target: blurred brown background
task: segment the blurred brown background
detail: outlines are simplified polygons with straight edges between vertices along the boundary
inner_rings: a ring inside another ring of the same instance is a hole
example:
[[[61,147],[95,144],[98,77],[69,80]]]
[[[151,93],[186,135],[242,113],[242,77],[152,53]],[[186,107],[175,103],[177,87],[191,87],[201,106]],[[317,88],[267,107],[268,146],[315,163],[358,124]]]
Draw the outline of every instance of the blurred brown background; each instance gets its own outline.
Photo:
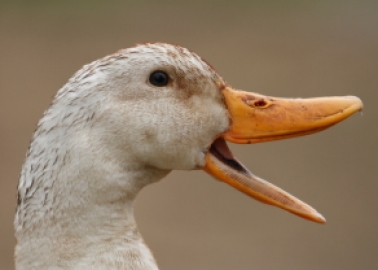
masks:
[[[214,65],[230,84],[238,88],[278,96],[305,97],[331,95],[358,95],[366,105],[363,112],[322,133],[297,139],[250,146],[232,146],[235,155],[256,174],[276,184],[317,208],[329,220],[326,225],[314,224],[275,208],[263,205],[212,179],[203,172],[175,172],[159,183],[149,186],[138,196],[136,216],[146,241],[154,252],[161,269],[344,269],[378,269],[378,180],[377,148],[378,54],[378,1],[195,1],[61,1],[25,1],[0,1],[0,264],[0,269],[13,269],[13,221],[19,172],[36,123],[58,89],[84,64],[139,42],[162,41],[180,44],[196,52]]]

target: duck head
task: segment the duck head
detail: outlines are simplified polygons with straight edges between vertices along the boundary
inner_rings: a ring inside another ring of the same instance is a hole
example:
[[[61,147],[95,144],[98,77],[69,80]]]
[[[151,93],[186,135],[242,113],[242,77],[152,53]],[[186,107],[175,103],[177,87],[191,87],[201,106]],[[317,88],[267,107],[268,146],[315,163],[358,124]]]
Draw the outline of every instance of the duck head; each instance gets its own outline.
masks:
[[[259,143],[311,134],[325,129],[341,121],[362,108],[362,102],[357,97],[332,97],[301,99],[288,99],[265,96],[255,93],[236,90],[229,86],[214,69],[197,55],[182,47],[166,44],[144,44],[124,50],[113,56],[107,70],[107,80],[112,82],[106,105],[101,114],[105,122],[99,122],[102,132],[106,126],[106,134],[99,132],[102,141],[106,141],[105,145],[127,152],[134,162],[162,170],[187,170],[202,169],[217,179],[227,183],[246,194],[262,202],[276,206],[315,222],[324,223],[325,219],[311,207],[277,187],[255,176],[233,156],[225,141],[240,144]]]
[[[259,201],[276,206],[313,221],[324,222],[324,218],[309,206],[275,186],[255,176],[233,156],[225,141],[241,144],[265,142],[315,133],[336,124],[362,108],[362,103],[357,97],[332,97],[305,99],[283,99],[232,89],[213,68],[196,54],[179,46],[162,43],[148,43],[125,49],[85,66],[73,76],[65,86],[59,90],[50,107],[39,122],[24,163],[19,185],[19,202],[15,222],[18,241],[28,231],[37,231],[39,222],[51,220],[50,228],[57,225],[56,221],[66,219],[66,228],[77,229],[69,221],[73,215],[78,214],[76,220],[85,223],[82,228],[94,223],[93,218],[97,218],[99,224],[105,220],[110,210],[97,211],[95,205],[114,207],[119,203],[117,210],[124,209],[125,198],[133,198],[144,185],[159,180],[172,170],[202,170]],[[81,213],[95,213],[87,221]]]
[[[17,269],[49,269],[54,266],[67,269],[92,269],[96,268],[111,269],[117,265],[127,265],[126,269],[157,269],[154,260],[137,231],[133,211],[133,201],[139,190],[147,184],[158,181],[172,170],[203,170],[219,180],[264,203],[274,205],[304,218],[321,223],[325,222],[324,218],[312,208],[284,191],[254,175],[234,157],[225,141],[241,144],[265,142],[315,133],[336,124],[362,108],[362,103],[357,97],[332,97],[305,99],[284,99],[236,90],[226,83],[216,71],[196,54],[182,47],[163,43],[136,45],[82,67],[58,92],[49,108],[39,122],[30,146],[22,169],[18,190],[18,204],[15,220],[17,244],[15,253]]]

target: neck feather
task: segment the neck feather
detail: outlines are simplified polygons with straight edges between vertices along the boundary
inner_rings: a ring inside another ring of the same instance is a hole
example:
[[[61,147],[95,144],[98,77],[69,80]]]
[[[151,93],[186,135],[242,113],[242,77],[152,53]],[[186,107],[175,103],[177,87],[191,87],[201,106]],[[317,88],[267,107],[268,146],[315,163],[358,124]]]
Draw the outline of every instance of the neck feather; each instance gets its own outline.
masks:
[[[89,269],[95,267],[109,269],[157,269],[151,254],[137,230],[133,212],[133,203],[138,192],[146,185],[164,177],[169,171],[145,166],[140,164],[127,155],[124,150],[111,149],[85,131],[63,133],[60,128],[47,130],[46,125],[40,123],[30,147],[22,170],[19,187],[18,206],[15,221],[17,243],[16,250],[16,269],[44,269],[57,267],[63,269]]]

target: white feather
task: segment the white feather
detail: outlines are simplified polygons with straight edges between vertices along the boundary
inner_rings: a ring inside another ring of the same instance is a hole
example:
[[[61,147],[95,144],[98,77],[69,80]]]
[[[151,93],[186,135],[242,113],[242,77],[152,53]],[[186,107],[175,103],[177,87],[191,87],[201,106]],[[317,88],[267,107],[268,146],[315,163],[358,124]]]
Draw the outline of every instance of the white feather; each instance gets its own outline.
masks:
[[[215,137],[229,127],[229,118],[217,83],[224,83],[221,77],[197,55],[182,47],[161,43],[139,45],[121,51],[85,66],[73,76],[65,86],[59,90],[50,107],[39,122],[22,169],[18,190],[19,200],[15,221],[17,243],[16,250],[16,269],[157,269],[155,260],[137,230],[133,212],[133,203],[137,194],[145,185],[158,181],[174,169],[191,170],[204,165],[204,153]],[[171,83],[165,87],[157,87],[150,84],[148,80],[150,73],[156,70],[164,70],[171,77]]]

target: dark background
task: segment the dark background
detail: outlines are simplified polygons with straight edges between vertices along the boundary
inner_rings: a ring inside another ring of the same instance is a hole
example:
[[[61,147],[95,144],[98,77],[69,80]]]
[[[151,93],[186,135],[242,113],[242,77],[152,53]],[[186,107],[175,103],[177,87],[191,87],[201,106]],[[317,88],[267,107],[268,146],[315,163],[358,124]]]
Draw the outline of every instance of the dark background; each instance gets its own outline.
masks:
[[[156,256],[161,269],[315,269],[378,269],[378,180],[377,147],[378,25],[378,1],[119,1],[0,1],[0,264],[0,269],[13,269],[13,221],[19,172],[36,123],[58,89],[84,64],[139,42],[162,41],[180,44],[193,50],[215,66],[219,73],[234,87],[276,96],[303,97],[334,95],[357,95],[364,101],[365,109],[344,122],[322,133],[297,139],[247,146],[230,145],[236,156],[256,174],[274,183],[309,203],[321,212],[328,220],[326,225],[311,223],[281,210],[258,203],[201,172],[174,172],[159,183],[149,186],[139,195],[136,206],[137,220],[143,235]]]

